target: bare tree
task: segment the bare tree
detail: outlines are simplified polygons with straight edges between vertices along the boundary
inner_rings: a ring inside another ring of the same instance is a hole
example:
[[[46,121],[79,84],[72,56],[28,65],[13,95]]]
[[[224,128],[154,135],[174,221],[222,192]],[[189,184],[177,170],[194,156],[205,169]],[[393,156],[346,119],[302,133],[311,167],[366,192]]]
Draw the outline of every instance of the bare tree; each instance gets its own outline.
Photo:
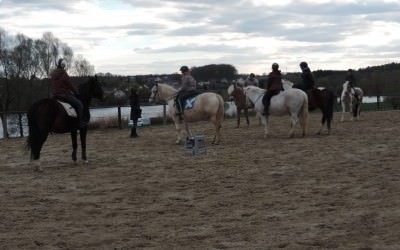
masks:
[[[90,64],[91,63],[82,56],[83,55],[78,55],[73,62],[73,65],[72,70],[74,75],[79,76],[86,76],[93,75],[94,73],[94,66]]]
[[[40,49],[40,53],[41,65],[46,76],[49,76],[50,74],[51,69],[55,66],[59,56],[59,49],[60,43],[58,38],[54,37],[54,35],[50,32],[45,32],[42,37],[43,44],[42,42]]]
[[[67,70],[71,68],[72,67],[73,57],[74,55],[72,49],[67,44],[63,43],[61,47],[61,54],[63,55],[63,59],[65,60],[67,65],[66,68]]]
[[[8,138],[7,119],[7,113],[9,109],[9,106],[12,102],[14,98],[11,95],[9,78],[12,67],[11,52],[8,44],[9,40],[5,31],[0,28],[0,72],[2,72],[3,78],[0,78],[0,116],[2,120],[4,138]]]

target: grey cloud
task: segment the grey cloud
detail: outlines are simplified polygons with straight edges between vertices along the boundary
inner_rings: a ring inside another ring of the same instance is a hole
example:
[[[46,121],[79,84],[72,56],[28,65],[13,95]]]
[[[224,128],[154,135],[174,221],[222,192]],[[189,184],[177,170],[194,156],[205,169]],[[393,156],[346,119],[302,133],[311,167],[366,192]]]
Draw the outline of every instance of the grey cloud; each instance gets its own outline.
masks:
[[[28,0],[30,1],[24,0],[3,0],[0,4],[1,7],[12,8],[17,8],[23,11],[39,10],[48,9],[55,9],[63,11],[71,11],[73,10],[72,5],[76,3],[80,2],[80,0],[57,1],[51,0]]]
[[[238,53],[243,54],[256,52],[257,49],[252,47],[247,47],[241,48],[222,44],[210,45],[185,44],[187,45],[180,45],[168,47],[160,49],[146,48],[136,48],[135,51],[139,53],[181,53],[194,52],[215,53],[219,52],[222,53]]]

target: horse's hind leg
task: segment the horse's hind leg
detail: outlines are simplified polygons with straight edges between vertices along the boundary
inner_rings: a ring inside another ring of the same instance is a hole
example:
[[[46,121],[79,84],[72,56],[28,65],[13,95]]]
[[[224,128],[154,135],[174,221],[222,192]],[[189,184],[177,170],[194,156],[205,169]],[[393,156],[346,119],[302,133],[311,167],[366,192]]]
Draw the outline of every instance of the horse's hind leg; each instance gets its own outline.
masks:
[[[246,108],[244,109],[244,113],[246,120],[248,128],[250,124],[248,114],[248,108]]]
[[[72,159],[75,163],[77,160],[77,130],[72,130],[71,133],[72,146],[73,148],[72,155]]]
[[[289,138],[293,137],[294,135],[294,133],[295,127],[298,121],[298,119],[296,115],[292,114],[290,117],[291,124],[291,128],[289,132]]]
[[[215,134],[213,139],[212,144],[218,144],[220,143],[221,133],[220,135],[220,130],[222,126],[222,121],[217,119],[215,116],[211,118],[211,122],[214,124],[215,128]]]
[[[81,159],[86,163],[88,163],[86,152],[86,140],[87,132],[87,128],[85,127],[86,128],[81,128],[80,131],[81,148]]]
[[[326,117],[323,111],[323,116],[322,116],[320,128],[316,134],[319,135],[320,135],[322,131],[326,120]]]
[[[268,129],[268,118],[262,115],[260,115],[260,120],[261,122],[264,126],[264,138],[268,137],[269,130]]]
[[[239,128],[240,126],[240,121],[241,109],[237,108],[237,124],[236,128]]]

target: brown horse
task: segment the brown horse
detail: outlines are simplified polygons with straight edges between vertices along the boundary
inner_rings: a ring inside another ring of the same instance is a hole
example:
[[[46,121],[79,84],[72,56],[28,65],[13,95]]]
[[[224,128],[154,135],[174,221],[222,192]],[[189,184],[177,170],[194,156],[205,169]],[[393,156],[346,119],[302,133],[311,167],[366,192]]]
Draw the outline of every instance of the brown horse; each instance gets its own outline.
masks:
[[[73,151],[72,154],[72,159],[75,163],[77,159],[76,150],[77,152],[77,131],[80,130],[80,135],[82,151],[82,159],[87,163],[86,150],[86,143],[87,127],[79,128],[77,118],[69,116],[62,105],[57,100],[46,98],[48,99],[43,99],[31,105],[27,114],[29,129],[29,135],[27,141],[27,145],[31,152],[31,158],[35,166],[35,170],[42,171],[40,164],[40,152],[50,132],[59,133],[65,133],[69,132],[71,135]],[[102,99],[103,97],[103,91],[97,78],[97,76],[89,78],[88,82],[79,85],[79,98],[83,105],[84,115],[84,119],[88,122],[90,119],[89,107],[92,97]]]
[[[333,114],[336,96],[333,91],[330,90],[325,88],[321,89],[314,88],[306,92],[308,96],[309,100],[309,111],[315,110],[316,109],[320,109],[322,113],[321,126],[317,134],[319,134],[322,132],[325,121],[329,135],[331,131],[331,123],[333,118]]]
[[[312,111],[316,109],[320,109],[322,113],[321,126],[317,134],[320,134],[322,131],[326,121],[327,130],[329,135],[331,131],[331,124],[333,117],[333,113],[335,104],[336,96],[333,91],[326,88],[314,88],[309,90],[305,91],[307,93],[309,104],[309,111]],[[287,80],[282,80],[285,81],[284,87],[285,89],[293,87],[294,88],[298,88],[303,89],[302,85],[293,85],[293,83]]]
[[[246,119],[247,125],[248,126],[249,126],[248,109],[252,106],[251,103],[246,96],[242,88],[236,85],[237,84],[234,84],[230,85],[227,91],[230,96],[232,96],[233,99],[236,106],[237,114],[237,124],[236,128],[240,128],[240,117],[242,110]]]

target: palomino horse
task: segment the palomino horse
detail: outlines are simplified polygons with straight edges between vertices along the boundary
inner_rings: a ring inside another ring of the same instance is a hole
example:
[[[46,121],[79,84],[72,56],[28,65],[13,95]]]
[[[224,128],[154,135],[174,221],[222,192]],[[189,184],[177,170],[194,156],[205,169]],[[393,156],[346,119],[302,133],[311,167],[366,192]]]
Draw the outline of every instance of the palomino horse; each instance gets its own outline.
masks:
[[[187,122],[192,122],[210,119],[215,127],[215,135],[212,143],[217,145],[220,141],[220,131],[224,117],[224,100],[220,95],[210,92],[207,92],[197,95],[192,108],[184,110],[183,117],[188,135],[191,134],[187,126]],[[151,90],[150,102],[156,102],[159,100],[166,102],[168,106],[169,117],[174,121],[177,133],[177,138],[176,142],[178,145],[181,141],[182,132],[181,126],[182,122],[176,114],[175,100],[177,93],[176,89],[166,84],[158,83],[153,86]]]
[[[72,144],[73,150],[72,155],[72,159],[75,163],[77,159],[77,132],[79,129],[82,151],[81,159],[87,162],[86,149],[86,143],[87,127],[79,128],[77,118],[69,116],[62,105],[56,99],[43,99],[31,105],[27,114],[29,129],[29,135],[27,141],[27,145],[31,151],[31,158],[35,167],[35,170],[42,171],[40,164],[40,152],[50,132],[59,133],[71,133]],[[103,91],[97,78],[97,76],[88,78],[90,79],[85,83],[80,84],[78,89],[79,93],[79,98],[83,105],[84,119],[88,122],[90,119],[89,107],[92,97],[102,99],[103,97]]]
[[[306,133],[308,121],[308,98],[305,92],[299,89],[292,88],[281,92],[279,94],[272,97],[269,109],[269,115],[275,115],[280,116],[290,114],[291,128],[289,132],[289,137],[292,137],[294,134],[294,128],[299,120],[302,131],[303,137]],[[266,90],[253,86],[248,86],[244,88],[245,93],[254,104],[255,106],[255,110],[261,113],[263,112],[264,108],[262,101],[264,95]],[[262,122],[264,125],[264,136],[267,137],[268,135],[268,120],[265,116],[261,116]]]
[[[342,123],[344,121],[344,117],[346,112],[350,112],[351,117],[350,120],[353,120],[353,118],[359,119],[361,106],[363,95],[364,94],[362,89],[358,87],[355,87],[354,90],[350,86],[348,81],[346,81],[343,85],[341,96],[342,114],[341,119]],[[358,96],[358,100],[355,96],[356,93]]]
[[[321,126],[317,133],[319,135],[322,131],[326,121],[327,130],[329,135],[331,131],[331,123],[333,119],[333,114],[335,103],[335,98],[336,96],[334,92],[326,88],[314,88],[306,91],[308,97],[309,105],[309,111],[312,111],[316,109],[320,109],[322,113]],[[293,87],[293,89],[297,87],[291,82],[287,80],[282,80],[285,84],[283,85],[285,89]]]

